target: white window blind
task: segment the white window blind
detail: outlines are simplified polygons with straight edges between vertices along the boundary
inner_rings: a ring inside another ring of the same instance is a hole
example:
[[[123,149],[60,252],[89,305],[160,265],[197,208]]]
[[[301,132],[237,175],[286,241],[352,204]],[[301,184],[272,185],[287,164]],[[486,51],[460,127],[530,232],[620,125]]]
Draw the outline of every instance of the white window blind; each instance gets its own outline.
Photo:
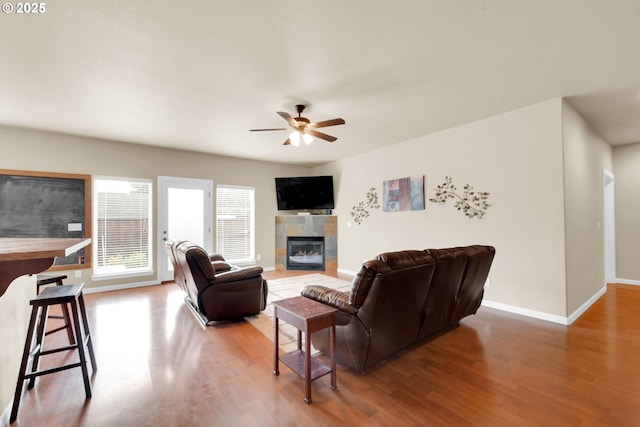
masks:
[[[151,259],[150,255],[151,239],[151,182],[146,180],[137,180],[110,178],[94,178],[94,234],[95,238],[93,243],[94,257],[94,276],[100,276],[125,275],[151,271]]]
[[[243,187],[218,185],[216,193],[217,218],[216,222],[217,228],[217,251],[229,262],[253,262],[255,258],[255,211],[254,207],[255,191],[253,187]]]

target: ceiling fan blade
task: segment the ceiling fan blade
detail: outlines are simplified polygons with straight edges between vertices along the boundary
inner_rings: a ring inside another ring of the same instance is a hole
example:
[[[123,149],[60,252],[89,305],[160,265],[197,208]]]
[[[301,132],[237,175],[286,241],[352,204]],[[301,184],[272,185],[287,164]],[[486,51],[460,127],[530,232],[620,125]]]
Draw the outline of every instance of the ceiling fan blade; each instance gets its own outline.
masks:
[[[267,128],[263,129],[251,129],[249,130],[253,132],[258,131],[273,131],[288,130],[288,128]]]
[[[319,128],[345,124],[345,120],[341,118],[337,118],[335,119],[334,119],[323,121],[318,122],[310,124],[309,127],[315,128]]]
[[[327,134],[316,131],[312,129],[306,129],[305,132],[306,133],[318,138],[321,139],[331,142],[333,142],[337,140],[337,138]]]
[[[284,145],[291,145],[291,142],[289,138],[284,142],[283,146]]]
[[[286,120],[289,124],[291,126],[296,129],[300,126],[299,125],[298,123],[289,113],[285,112],[277,112],[278,116],[279,115]]]

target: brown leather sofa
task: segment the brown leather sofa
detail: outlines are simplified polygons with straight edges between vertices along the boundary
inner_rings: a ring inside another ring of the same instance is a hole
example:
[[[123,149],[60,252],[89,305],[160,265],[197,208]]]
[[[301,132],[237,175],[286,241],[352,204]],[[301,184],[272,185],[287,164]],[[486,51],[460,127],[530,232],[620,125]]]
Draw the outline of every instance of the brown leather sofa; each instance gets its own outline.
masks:
[[[456,327],[464,316],[475,314],[481,303],[485,284],[496,250],[490,246],[476,245],[443,249],[411,250],[379,254],[374,260],[366,261],[352,281],[351,291],[347,293],[316,285],[303,288],[302,295],[329,305],[338,309],[336,320],[336,337],[337,359],[339,363],[363,372],[400,351]],[[328,329],[314,333],[311,338],[314,346],[328,355],[330,342]]]
[[[209,254],[201,247],[194,243],[186,241],[167,241],[164,246],[174,268],[174,279],[177,285],[185,291],[186,295],[185,300],[199,317],[203,324],[213,321],[232,320],[256,314],[265,309],[268,291],[267,282],[262,277],[263,268],[258,266],[242,268],[229,265],[220,254]]]

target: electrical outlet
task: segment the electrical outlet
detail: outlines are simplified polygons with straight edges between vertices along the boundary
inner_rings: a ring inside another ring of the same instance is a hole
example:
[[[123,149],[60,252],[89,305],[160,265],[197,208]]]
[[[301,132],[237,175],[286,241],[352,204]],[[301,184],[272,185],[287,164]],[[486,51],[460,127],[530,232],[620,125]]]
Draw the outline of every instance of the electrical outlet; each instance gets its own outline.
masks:
[[[75,273],[75,278],[81,278],[82,276],[82,272],[80,270],[76,270]]]
[[[261,261],[261,254],[257,254],[256,256],[256,260],[259,261]]]

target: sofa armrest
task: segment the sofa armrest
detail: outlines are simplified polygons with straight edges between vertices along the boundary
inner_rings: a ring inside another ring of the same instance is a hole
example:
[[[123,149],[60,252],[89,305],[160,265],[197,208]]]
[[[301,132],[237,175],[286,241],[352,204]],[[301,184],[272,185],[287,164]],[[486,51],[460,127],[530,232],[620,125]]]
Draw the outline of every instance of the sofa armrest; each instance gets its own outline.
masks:
[[[348,293],[336,290],[320,285],[308,285],[302,290],[301,295],[308,298],[330,306],[352,315],[357,313],[358,309],[349,303],[349,295]]]
[[[222,255],[215,253],[210,253],[212,254],[208,254],[210,261],[225,261],[224,257]]]
[[[217,274],[214,278],[210,280],[210,283],[215,284],[225,283],[247,279],[260,276],[263,272],[263,268],[259,266],[253,266],[255,267],[240,268],[242,269],[228,271]]]
[[[215,260],[211,262],[216,274],[223,272],[232,270],[232,266],[224,261],[216,260]]]

